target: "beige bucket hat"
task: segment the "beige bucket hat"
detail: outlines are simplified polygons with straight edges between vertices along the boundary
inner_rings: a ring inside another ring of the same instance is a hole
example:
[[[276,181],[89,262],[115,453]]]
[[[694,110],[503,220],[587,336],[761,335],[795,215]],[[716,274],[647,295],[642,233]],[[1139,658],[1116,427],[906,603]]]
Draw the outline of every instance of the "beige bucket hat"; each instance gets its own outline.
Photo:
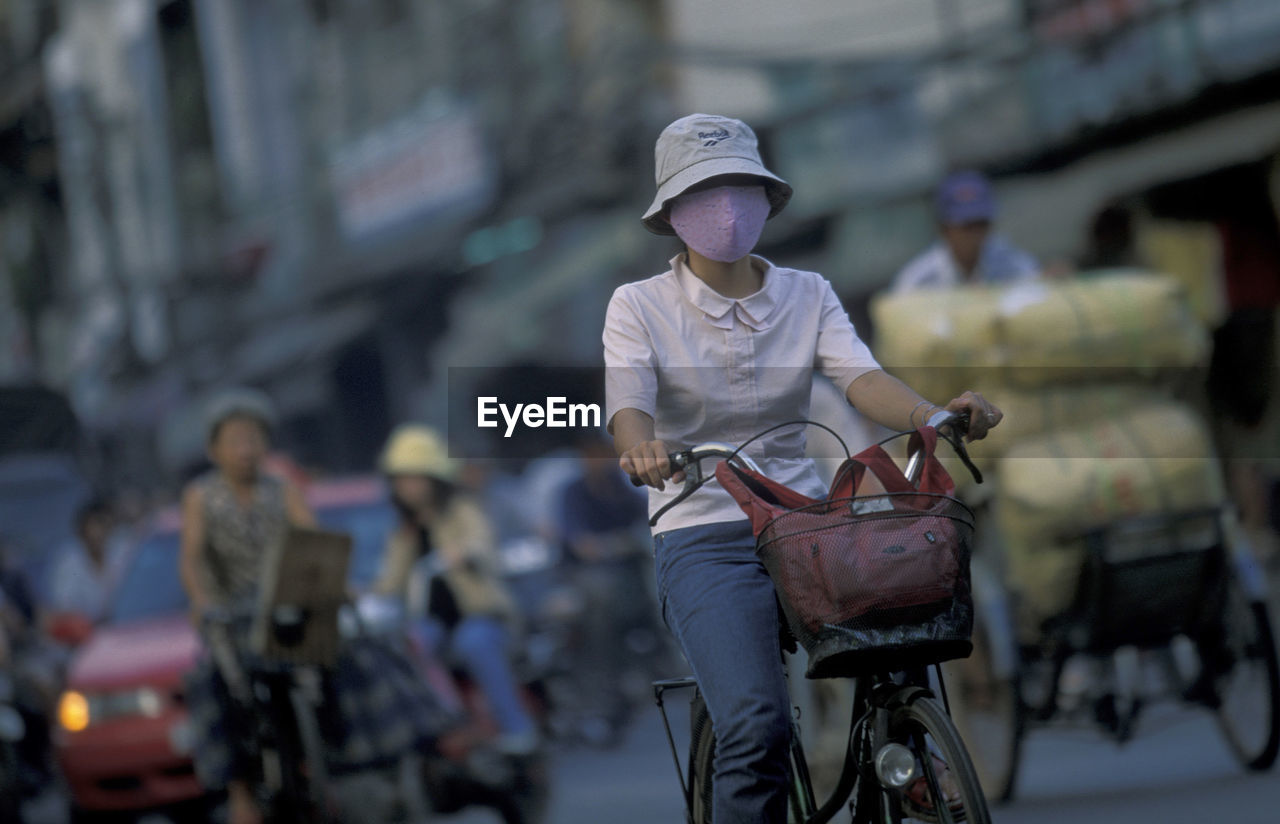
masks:
[[[380,469],[386,475],[418,475],[436,478],[448,482],[456,481],[460,468],[455,460],[449,457],[446,444],[435,430],[425,426],[414,424],[403,424],[395,429],[389,438],[379,462]]]
[[[658,138],[655,148],[655,174],[657,189],[656,197],[641,220],[646,228],[655,234],[670,235],[676,234],[662,215],[669,202],[694,185],[715,176],[746,173],[763,179],[771,206],[769,218],[776,216],[786,205],[792,194],[792,186],[764,167],[759,154],[757,136],[744,122],[732,118],[698,113],[681,118],[665,128]]]

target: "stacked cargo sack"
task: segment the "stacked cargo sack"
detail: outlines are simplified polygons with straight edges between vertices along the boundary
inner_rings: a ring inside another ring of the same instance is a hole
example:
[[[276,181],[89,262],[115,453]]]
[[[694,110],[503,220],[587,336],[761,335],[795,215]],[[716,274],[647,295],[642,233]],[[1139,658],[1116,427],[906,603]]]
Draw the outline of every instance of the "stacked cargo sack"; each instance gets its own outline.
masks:
[[[1078,531],[1124,518],[1215,505],[1225,497],[1209,431],[1192,408],[1172,398],[1172,387],[1208,358],[1208,334],[1188,306],[1182,287],[1171,278],[1138,271],[1091,273],[1069,282],[1036,281],[1004,288],[974,287],[881,296],[872,305],[878,360],[929,399],[944,402],[969,387],[982,392],[1005,412],[1005,422],[970,450],[979,465],[992,468],[988,488],[960,487],[961,497],[974,502],[991,499],[999,540],[982,542],[1002,546],[1007,583],[1017,599],[1020,637],[1031,644],[1039,637],[1042,623],[1070,606],[1085,548]],[[947,466],[958,481],[968,474]]]

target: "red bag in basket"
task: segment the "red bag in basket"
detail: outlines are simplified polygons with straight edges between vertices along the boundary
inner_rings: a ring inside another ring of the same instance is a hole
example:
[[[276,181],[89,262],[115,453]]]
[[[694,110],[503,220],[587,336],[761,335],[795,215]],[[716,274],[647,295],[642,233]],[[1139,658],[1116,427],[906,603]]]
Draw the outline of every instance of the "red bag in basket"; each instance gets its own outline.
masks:
[[[919,486],[914,489],[891,457],[877,444],[842,463],[826,499],[811,499],[754,472],[723,462],[716,467],[716,477],[751,519],[758,552],[773,579],[780,598],[798,636],[820,631],[823,625],[840,625],[861,616],[881,611],[950,603],[961,583],[968,552],[962,546],[972,525],[956,515],[964,506],[951,497],[955,484],[935,456],[937,432],[927,427],[912,434],[908,449],[923,452]],[[855,493],[868,470],[878,479],[888,494],[854,498]]]

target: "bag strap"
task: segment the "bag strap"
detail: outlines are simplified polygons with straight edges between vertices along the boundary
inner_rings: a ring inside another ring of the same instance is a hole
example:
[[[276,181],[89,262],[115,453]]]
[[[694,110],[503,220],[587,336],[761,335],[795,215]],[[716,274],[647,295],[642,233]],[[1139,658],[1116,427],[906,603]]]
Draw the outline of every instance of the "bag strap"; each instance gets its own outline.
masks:
[[[939,437],[935,428],[926,426],[919,429],[910,437],[908,444],[908,452],[919,450],[923,452],[921,459],[924,460],[917,491],[934,494],[953,495],[955,491],[954,481],[936,456],[936,451]]]
[[[897,464],[879,444],[873,445],[845,461],[838,470],[828,498],[853,497],[868,470],[874,475],[888,493],[909,493],[920,492],[950,495],[954,493],[954,483],[935,455],[938,438],[937,431],[930,427],[924,427],[912,433],[908,445],[908,452],[921,452],[922,464],[919,486],[914,488]]]
[[[819,501],[797,492],[765,476],[727,461],[721,461],[715,467],[715,477],[721,485],[735,500],[751,521],[754,535],[758,536],[773,519],[786,511],[815,504]]]

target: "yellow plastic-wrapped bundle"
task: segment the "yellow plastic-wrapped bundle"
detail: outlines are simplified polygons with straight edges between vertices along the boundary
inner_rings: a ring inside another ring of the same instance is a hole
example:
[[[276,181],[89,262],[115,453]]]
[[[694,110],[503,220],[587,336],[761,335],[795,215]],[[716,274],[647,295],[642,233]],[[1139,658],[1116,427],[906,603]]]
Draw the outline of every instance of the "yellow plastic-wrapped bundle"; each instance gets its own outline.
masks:
[[[1005,547],[1009,586],[1020,595],[1020,632],[1028,639],[1035,637],[1041,621],[1066,609],[1074,593],[1083,556],[1083,543],[1076,537],[1084,530],[1129,517],[1206,508],[1220,504],[1224,497],[1223,481],[1207,428],[1188,408],[1172,401],[1142,407],[1083,426],[1019,440],[997,463],[996,515]]]
[[[1030,281],[1004,288],[970,287],[881,296],[872,303],[879,361],[890,371],[931,399],[944,402],[966,388],[1000,386],[1035,388],[1065,383],[1100,382],[1147,378],[1165,368],[1201,365],[1208,351],[1208,335],[1188,307],[1181,284],[1166,276],[1134,272],[1065,281]]]
[[[1003,422],[989,433],[985,440],[969,443],[968,450],[979,467],[993,467],[998,458],[1027,438],[1077,428],[1101,420],[1119,417],[1134,409],[1166,398],[1165,392],[1157,387],[1136,383],[1066,385],[1031,390],[1002,387],[976,387],[1005,414]],[[975,501],[988,493],[993,483],[982,489],[973,485],[971,476],[946,447],[939,449],[939,457],[956,483],[963,498]]]
[[[1148,376],[1168,367],[1186,367],[1202,363],[1208,352],[1208,335],[1190,310],[1182,285],[1168,277],[1134,273],[1092,278],[1051,285],[1045,282],[1034,282],[1010,288],[1001,294],[1000,337],[1007,346],[1005,364],[1008,384],[1026,387],[1042,387],[1065,379],[1084,380],[1111,379],[1121,375]]]
[[[988,399],[1002,410],[1005,419],[985,439],[972,445],[972,453],[992,461],[1028,437],[1075,428],[1100,420],[1120,416],[1140,406],[1165,399],[1164,390],[1138,383],[1118,383],[1114,384],[1064,384],[1031,390],[1005,387],[979,388]]]
[[[925,397],[938,402],[945,402],[970,386],[978,374],[995,374],[1002,364],[1002,346],[998,336],[999,291],[982,287],[963,288],[880,295],[872,301],[871,310],[876,336],[875,354],[882,365]]]

